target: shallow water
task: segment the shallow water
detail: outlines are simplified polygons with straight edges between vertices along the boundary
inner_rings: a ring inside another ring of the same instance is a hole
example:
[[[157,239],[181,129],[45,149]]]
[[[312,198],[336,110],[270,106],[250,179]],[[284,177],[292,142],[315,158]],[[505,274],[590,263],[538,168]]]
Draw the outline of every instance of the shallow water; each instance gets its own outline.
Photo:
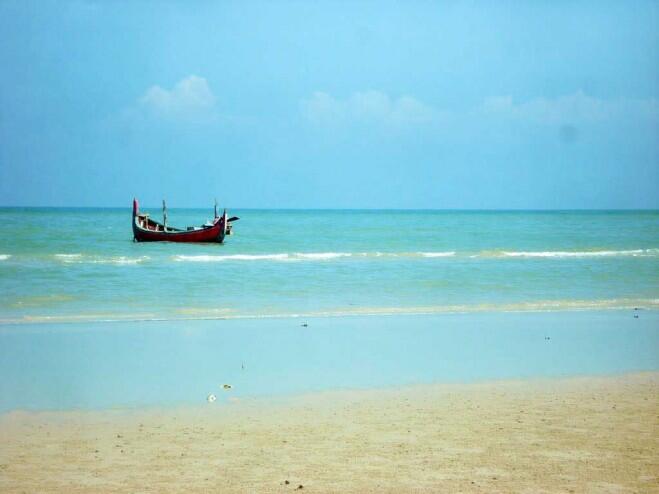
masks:
[[[219,396],[213,406],[220,406],[231,397],[238,398],[299,393],[341,388],[365,388],[436,382],[462,382],[497,379],[568,376],[582,374],[610,374],[659,369],[659,311],[580,311],[576,312],[453,314],[427,316],[333,317],[305,319],[267,319],[66,324],[5,325],[0,328],[0,411],[15,409],[53,409],[164,406],[204,404],[209,393]],[[234,386],[229,392],[220,388],[225,383]]]
[[[659,307],[659,212],[465,212],[437,211],[302,211],[248,210],[228,211],[241,217],[225,245],[133,244],[129,209],[13,209],[3,208],[0,217],[0,323],[49,321],[181,319],[314,315],[462,312],[489,310],[561,310],[574,308]],[[211,210],[169,210],[169,224],[181,226],[200,224],[213,215]]]

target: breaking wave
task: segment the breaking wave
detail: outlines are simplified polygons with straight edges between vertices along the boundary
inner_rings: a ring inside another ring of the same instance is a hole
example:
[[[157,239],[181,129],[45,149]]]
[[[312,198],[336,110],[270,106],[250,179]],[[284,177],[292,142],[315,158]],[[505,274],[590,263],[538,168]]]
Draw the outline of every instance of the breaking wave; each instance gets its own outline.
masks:
[[[314,260],[326,260],[339,258],[344,257],[350,257],[354,255],[350,253],[330,252],[325,253],[298,253],[294,254],[294,258]]]
[[[455,255],[455,251],[451,251],[449,252],[424,252],[418,253],[423,257],[429,258],[444,257],[451,257]]]
[[[655,256],[659,254],[659,249],[636,249],[632,250],[610,250],[588,251],[523,251],[519,252],[511,251],[504,251],[500,253],[506,257],[518,257],[541,258],[568,258],[573,257],[577,258],[598,257],[625,257],[630,256],[634,257],[643,256]]]
[[[172,260],[180,262],[214,262],[237,261],[325,261],[343,258],[377,258],[412,257],[422,258],[445,257],[455,256],[455,252],[419,252],[403,253],[369,252],[357,252],[353,253],[343,252],[290,253],[266,254],[258,254],[250,255],[246,254],[224,255],[178,255],[172,256]]]
[[[186,262],[201,263],[266,261],[283,262],[323,262],[341,260],[395,259],[400,260],[436,260],[456,258],[461,259],[482,259],[537,260],[548,259],[647,258],[659,257],[659,248],[647,248],[645,249],[610,250],[583,250],[527,251],[499,250],[477,251],[438,251],[392,252],[375,251],[369,252],[303,252],[248,254],[185,254],[167,255],[168,260],[182,263]],[[63,264],[137,265],[151,260],[158,262],[158,255],[154,258],[148,255],[136,256],[113,256],[77,253],[58,253],[49,258]],[[13,257],[11,254],[0,254],[0,261],[5,261]]]
[[[173,260],[179,262],[212,262],[235,261],[240,261],[277,260],[284,261],[289,259],[289,254],[269,254],[257,255],[237,254],[235,255],[176,255],[172,257]]]
[[[82,254],[55,254],[54,257],[58,259],[66,261],[66,260],[70,260],[82,258]]]
[[[0,261],[8,260],[11,256],[12,255],[6,254],[0,254]]]
[[[149,256],[132,257],[122,256],[108,256],[86,255],[78,253],[74,254],[55,254],[54,257],[59,261],[65,264],[102,264],[129,265],[138,264],[148,260]]]
[[[216,262],[239,261],[326,261],[347,258],[374,258],[425,259],[458,257],[471,259],[478,258],[484,259],[491,258],[509,259],[516,258],[520,259],[529,258],[533,259],[552,258],[558,259],[565,258],[643,257],[659,257],[659,249],[651,249],[617,250],[571,251],[497,251],[465,252],[460,253],[455,251],[389,252],[332,252],[298,253],[248,254],[218,255],[172,255],[172,260],[179,262]]]

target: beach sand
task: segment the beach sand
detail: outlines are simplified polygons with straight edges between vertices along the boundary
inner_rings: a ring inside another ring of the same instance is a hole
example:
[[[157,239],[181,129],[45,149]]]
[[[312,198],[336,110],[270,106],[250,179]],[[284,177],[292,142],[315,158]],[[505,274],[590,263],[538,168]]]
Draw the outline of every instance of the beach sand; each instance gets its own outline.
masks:
[[[457,492],[596,493],[659,492],[659,373],[642,373],[611,377],[590,377],[542,380],[426,385],[380,390],[336,391],[277,399],[230,400],[231,392],[218,391],[219,401],[196,408],[132,410],[40,412],[13,411],[0,416],[0,493],[154,492]]]

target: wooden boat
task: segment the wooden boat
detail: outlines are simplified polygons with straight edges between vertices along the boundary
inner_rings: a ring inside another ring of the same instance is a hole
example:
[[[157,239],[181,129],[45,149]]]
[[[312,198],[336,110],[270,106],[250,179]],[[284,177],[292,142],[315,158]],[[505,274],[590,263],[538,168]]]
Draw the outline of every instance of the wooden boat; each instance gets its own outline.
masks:
[[[165,202],[163,200],[163,222],[160,223],[150,218],[148,213],[140,213],[137,199],[133,199],[133,220],[132,225],[134,237],[134,241],[141,242],[163,241],[176,242],[211,242],[222,243],[226,235],[231,235],[231,222],[238,221],[238,217],[227,218],[226,208],[220,217],[217,211],[217,202],[215,206],[213,220],[199,227],[188,227],[184,229],[175,228],[167,225],[167,214]]]

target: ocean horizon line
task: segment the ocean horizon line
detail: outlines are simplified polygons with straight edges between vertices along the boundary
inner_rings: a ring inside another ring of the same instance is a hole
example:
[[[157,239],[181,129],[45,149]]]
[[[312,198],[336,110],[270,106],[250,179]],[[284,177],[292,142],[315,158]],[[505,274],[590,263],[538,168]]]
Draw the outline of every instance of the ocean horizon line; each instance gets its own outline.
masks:
[[[226,206],[227,209],[250,211],[270,211],[295,212],[299,211],[312,212],[326,211],[339,212],[385,212],[389,211],[404,212],[439,212],[458,213],[462,212],[497,213],[570,213],[574,212],[585,213],[615,213],[654,212],[659,213],[659,207],[655,208],[444,208],[384,207],[380,208],[370,207],[264,207],[238,206]],[[79,206],[75,205],[65,206],[32,205],[28,206],[12,205],[0,205],[0,210],[60,210],[64,211],[99,210],[122,210],[131,209],[132,205],[128,203],[124,206]],[[208,205],[198,206],[168,206],[168,210],[189,210],[194,211],[208,209],[213,207]],[[150,205],[139,204],[143,209],[162,209],[162,204]],[[225,206],[219,205],[223,209]]]

